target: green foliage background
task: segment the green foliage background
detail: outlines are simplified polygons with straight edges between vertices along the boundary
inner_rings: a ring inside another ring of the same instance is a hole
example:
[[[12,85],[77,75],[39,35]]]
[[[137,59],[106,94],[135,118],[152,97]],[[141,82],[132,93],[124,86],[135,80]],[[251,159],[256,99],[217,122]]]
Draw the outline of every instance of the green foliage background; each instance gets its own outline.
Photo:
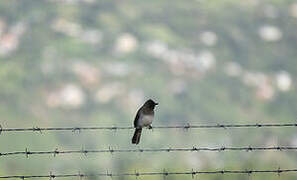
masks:
[[[127,92],[137,89],[144,93],[145,98],[152,98],[159,102],[154,125],[181,124],[254,123],[275,123],[296,122],[297,108],[296,76],[297,72],[297,19],[289,15],[293,0],[248,1],[226,0],[192,1],[171,0],[157,1],[120,1],[100,0],[93,2],[76,1],[72,3],[60,1],[10,0],[0,2],[0,17],[9,27],[21,21],[26,24],[26,31],[20,38],[18,48],[8,55],[0,56],[0,124],[6,128],[11,127],[108,126],[131,126],[134,116],[122,102],[128,96]],[[210,153],[149,153],[72,155],[16,157],[0,157],[0,175],[37,174],[46,174],[50,171],[57,173],[75,173],[79,172],[90,173],[112,171],[112,172],[161,171],[165,168],[169,171],[231,169],[259,169],[296,168],[297,152],[232,152]],[[140,148],[184,147],[249,146],[291,145],[297,138],[296,129],[289,129],[197,130],[164,130],[144,131]],[[78,133],[61,132],[55,133],[3,133],[0,137],[0,152],[31,150],[62,150],[81,149],[134,148],[130,143],[132,131],[93,131]],[[172,73],[167,63],[148,54],[144,49],[146,43],[155,40],[166,43],[170,49],[188,50],[195,53],[205,50],[211,51],[216,59],[216,67],[205,74],[193,73],[178,75]],[[292,89],[287,92],[277,92],[273,99],[266,102],[255,97],[255,89],[243,84],[240,78],[229,77],[225,74],[223,66],[230,61],[238,62],[246,71],[265,73],[272,77],[279,71],[288,71],[293,79]],[[52,108],[46,105],[46,96],[49,92],[62,86],[68,82],[81,87],[86,95],[86,102],[78,108],[72,109],[60,107]],[[52,27],[55,20],[60,18],[79,24],[84,29],[99,29],[103,37],[99,44],[89,44],[76,37],[72,37],[56,31]],[[100,73],[100,83],[91,88],[84,87],[83,82],[68,69],[77,59],[99,69]],[[122,94],[107,103],[98,103],[93,99],[96,90],[111,82],[120,82],[125,88],[117,90]],[[136,37],[139,47],[133,52],[121,54],[115,53],[114,48],[118,38],[122,33],[129,33]],[[282,39],[276,42],[264,42],[258,35],[259,27],[267,24],[278,27],[282,32]],[[132,70],[125,77],[113,76],[105,73],[106,63],[123,63]],[[205,31],[215,32],[218,38],[217,44],[209,47],[202,43],[199,35]],[[186,84],[186,89],[178,95],[172,93],[170,83],[177,79]],[[200,175],[204,179],[249,179],[249,176],[239,175],[227,176],[223,175]],[[278,179],[277,175],[252,175],[252,179]],[[273,8],[277,15],[273,19],[264,14],[267,7]],[[42,69],[45,63],[53,67],[53,73],[45,74]],[[280,176],[283,180],[296,179],[296,174]],[[191,179],[191,177],[172,177],[167,179]],[[160,179],[164,177],[141,177],[141,179]],[[45,56],[46,52],[51,52],[49,56]]]

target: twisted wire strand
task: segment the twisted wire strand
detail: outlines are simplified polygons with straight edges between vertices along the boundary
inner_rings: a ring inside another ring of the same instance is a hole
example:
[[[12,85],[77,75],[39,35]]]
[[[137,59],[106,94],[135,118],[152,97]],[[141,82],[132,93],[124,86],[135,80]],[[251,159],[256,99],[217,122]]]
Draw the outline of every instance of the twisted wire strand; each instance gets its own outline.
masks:
[[[132,153],[153,152],[204,152],[202,151],[209,152],[214,152],[235,151],[244,151],[248,152],[255,151],[296,151],[297,147],[293,146],[284,146],[262,147],[254,147],[250,146],[246,147],[224,147],[226,146],[212,148],[210,147],[197,147],[193,146],[192,148],[162,148],[150,149],[146,148],[142,149],[114,149],[110,147],[108,149],[90,150],[86,150],[82,148],[81,150],[72,150],[60,151],[56,148],[55,150],[51,151],[30,151],[26,147],[25,151],[5,152],[0,153],[0,157],[7,156],[22,155],[26,155],[26,157],[29,157],[29,155],[42,155],[51,154],[55,156],[59,154],[84,154],[86,155],[90,153]]]
[[[278,168],[280,169],[266,170],[225,170],[203,171],[193,171],[195,170],[190,171],[168,172],[164,169],[163,172],[146,172],[124,173],[109,173],[107,170],[107,173],[87,174],[83,174],[79,173],[75,174],[52,174],[50,171],[49,175],[30,175],[24,176],[26,175],[5,176],[0,176],[0,179],[13,179],[18,178],[22,179],[37,178],[48,178],[52,179],[57,178],[78,177],[80,178],[87,177],[112,177],[129,176],[133,176],[137,177],[142,176],[164,176],[164,177],[172,175],[191,175],[193,179],[195,175],[204,174],[219,174],[223,175],[228,174],[245,174],[249,175],[253,174],[272,173],[274,173],[280,176],[281,174],[286,173],[297,173],[297,169],[282,169]]]
[[[188,122],[186,125],[182,125],[162,126],[153,126],[153,129],[210,129],[221,128],[225,129],[232,128],[276,128],[293,127],[297,127],[297,123],[279,123],[259,124],[260,123],[252,124],[226,124],[204,125],[190,125]],[[0,134],[4,132],[25,132],[30,131],[34,132],[53,131],[73,131],[71,132],[86,130],[130,130],[135,128],[131,126],[108,126],[94,127],[96,126],[90,127],[54,127],[42,128],[38,127],[28,128],[3,128],[0,124]]]

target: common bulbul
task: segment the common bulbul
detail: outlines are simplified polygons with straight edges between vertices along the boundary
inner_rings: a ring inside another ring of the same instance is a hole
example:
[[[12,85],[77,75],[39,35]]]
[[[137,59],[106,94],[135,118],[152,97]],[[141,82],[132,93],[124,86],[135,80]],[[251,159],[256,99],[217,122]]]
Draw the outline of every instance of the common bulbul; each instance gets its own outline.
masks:
[[[154,118],[154,109],[156,105],[158,105],[159,104],[150,99],[149,98],[137,112],[134,122],[135,132],[132,139],[132,144],[139,144],[140,139],[143,126],[144,127],[148,127],[150,130],[152,127],[151,125]]]

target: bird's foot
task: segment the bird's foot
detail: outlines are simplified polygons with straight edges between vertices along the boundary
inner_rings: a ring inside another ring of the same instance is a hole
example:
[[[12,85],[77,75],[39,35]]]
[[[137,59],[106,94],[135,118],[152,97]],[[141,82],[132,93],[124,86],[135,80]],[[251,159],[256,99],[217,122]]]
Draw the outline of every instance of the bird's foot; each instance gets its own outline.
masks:
[[[148,129],[153,130],[153,128],[150,124],[148,127]]]

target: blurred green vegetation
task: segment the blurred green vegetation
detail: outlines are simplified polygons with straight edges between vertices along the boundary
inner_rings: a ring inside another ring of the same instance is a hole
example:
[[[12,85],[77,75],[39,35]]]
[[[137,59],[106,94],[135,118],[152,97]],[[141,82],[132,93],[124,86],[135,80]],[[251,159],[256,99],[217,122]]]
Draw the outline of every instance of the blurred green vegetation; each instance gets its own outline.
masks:
[[[37,1],[31,0],[21,1],[0,1],[0,124],[6,128],[11,127],[110,126],[114,125],[123,126],[132,125],[136,110],[146,98],[152,98],[161,104],[156,111],[156,119],[152,125],[179,124],[268,123],[296,122],[297,93],[296,88],[297,64],[297,3],[292,0],[258,0],[238,1],[234,0],[192,1],[166,0],[162,1],[52,0]],[[83,172],[87,173],[106,172],[162,171],[164,168],[169,171],[188,170],[243,169],[296,168],[296,152],[247,152],[199,153],[139,153],[123,154],[61,155],[54,157],[40,156],[20,157],[0,157],[0,175],[37,174]],[[139,147],[154,148],[206,146],[256,146],[297,145],[297,135],[294,129],[197,130],[164,130],[144,131]],[[61,150],[95,149],[118,148],[136,148],[129,143],[133,131],[95,131],[78,133],[3,133],[0,137],[0,152],[31,150],[53,150],[57,148]],[[218,176],[203,175],[203,179],[213,180],[250,179],[244,175]],[[290,88],[283,89],[276,78],[282,71],[291,78]],[[241,68],[239,74],[228,76],[228,68],[231,61]],[[157,55],[148,50],[150,45],[156,43],[167,50]],[[276,175],[252,175],[253,180],[268,179],[276,179]],[[285,180],[296,180],[296,173],[280,176]],[[251,86],[246,82],[250,74],[257,82]],[[192,56],[203,63],[188,61]],[[141,177],[141,179],[154,179],[151,177]],[[208,68],[207,63],[213,62],[212,66]],[[173,176],[168,179],[181,179]],[[191,179],[185,175],[184,179]]]

